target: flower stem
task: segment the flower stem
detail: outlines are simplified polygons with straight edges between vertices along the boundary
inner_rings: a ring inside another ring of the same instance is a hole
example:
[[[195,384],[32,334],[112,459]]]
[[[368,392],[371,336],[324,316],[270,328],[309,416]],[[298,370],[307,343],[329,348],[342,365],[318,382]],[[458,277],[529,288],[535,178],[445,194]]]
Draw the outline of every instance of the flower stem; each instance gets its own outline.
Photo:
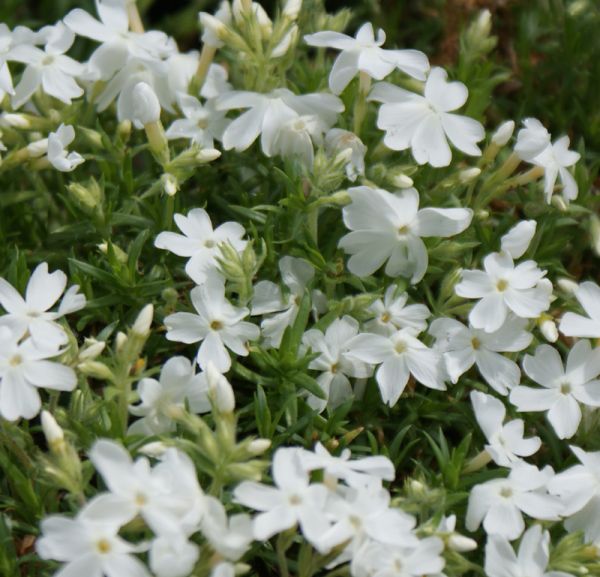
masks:
[[[359,137],[361,129],[367,110],[367,101],[366,99],[371,87],[371,77],[366,73],[361,71],[359,78],[359,86],[357,98],[354,108],[354,120],[353,127],[354,133]]]
[[[131,0],[127,6],[127,11],[129,22],[130,31],[142,34],[145,30],[140,15],[137,5],[135,0]]]
[[[204,83],[215,54],[217,50],[215,46],[204,44],[200,55],[197,70],[190,84],[190,93],[194,96],[198,95]]]

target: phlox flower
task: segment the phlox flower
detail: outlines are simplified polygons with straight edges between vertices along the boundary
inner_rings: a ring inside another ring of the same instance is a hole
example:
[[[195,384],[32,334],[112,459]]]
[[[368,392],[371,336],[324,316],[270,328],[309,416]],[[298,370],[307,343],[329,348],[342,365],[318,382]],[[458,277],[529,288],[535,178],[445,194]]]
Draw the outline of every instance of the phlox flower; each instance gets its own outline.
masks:
[[[363,333],[356,336],[348,343],[349,355],[364,362],[379,365],[375,375],[383,401],[390,406],[394,406],[400,397],[406,385],[411,374],[416,380],[429,388],[440,390],[445,390],[444,375],[440,353],[429,348],[417,338],[414,329],[405,328],[387,336],[369,333]]]
[[[42,32],[35,32],[24,26],[17,26],[11,31],[5,23],[0,23],[0,100],[3,100],[6,94],[13,95],[15,94],[12,77],[7,61],[10,60],[10,53],[13,48],[21,44],[30,45],[41,44],[45,41]],[[43,28],[44,34],[48,31]]]
[[[519,537],[525,528],[522,512],[535,519],[546,520],[558,520],[563,510],[562,503],[555,497],[547,493],[547,485],[554,475],[552,468],[548,466],[541,470],[532,465],[521,463],[512,468],[507,478],[494,479],[475,486],[470,493],[466,518],[466,526],[468,530],[475,531],[483,521],[483,527],[488,535],[497,535],[510,541]]]
[[[521,373],[518,366],[515,362],[500,353],[505,352],[518,352],[528,347],[533,337],[526,329],[527,320],[510,315],[498,330],[488,333],[482,330],[466,326],[456,320],[448,318],[434,319],[428,330],[436,339],[435,348],[442,353],[445,367],[452,382],[456,383],[461,376],[475,364],[486,382],[500,394],[505,395],[520,382]]]
[[[424,304],[407,304],[408,298],[408,294],[404,292],[398,295],[396,285],[390,285],[386,290],[383,299],[376,299],[369,307],[369,312],[376,314],[375,318],[364,324],[367,331],[382,334],[390,334],[402,328],[412,328],[420,332],[427,328],[427,320],[431,315],[429,309]]]
[[[507,412],[502,402],[494,397],[477,391],[472,391],[470,396],[476,419],[488,442],[484,448],[498,466],[512,467],[516,463],[521,462],[521,457],[531,456],[541,447],[541,441],[539,437],[524,438],[524,423],[522,419],[516,419],[503,424]]]
[[[4,279],[0,277],[0,304],[6,310],[7,314],[0,317],[0,326],[8,326],[13,333],[15,338],[19,339],[29,333],[34,344],[44,349],[57,348],[67,343],[68,338],[66,332],[56,321],[65,315],[80,310],[85,307],[86,301],[85,296],[78,293],[79,285],[74,285],[65,292],[67,277],[62,271],[57,270],[52,273],[48,273],[48,264],[44,262],[38,265],[31,275],[25,291],[25,299]],[[60,298],[65,293],[56,312],[49,311]]]
[[[11,49],[8,58],[25,64],[26,67],[12,97],[12,104],[15,109],[20,107],[28,101],[40,85],[45,93],[56,98],[66,104],[71,104],[72,99],[82,96],[84,91],[74,79],[84,73],[84,65],[65,55],[73,43],[75,36],[61,21],[47,30],[45,48],[43,50],[31,44],[20,44]]]
[[[71,391],[77,386],[77,378],[73,369],[58,362],[48,360],[63,352],[54,347],[38,348],[31,337],[19,343],[18,338],[5,326],[0,328],[0,416],[9,421],[14,421],[20,418],[30,419],[36,416],[41,408],[41,401],[37,388],[45,388],[60,391]]]
[[[532,118],[527,118],[523,120],[523,128],[520,129],[517,135],[517,142],[514,149],[515,152],[522,160],[530,162],[547,148],[551,142],[551,135],[538,119]]]
[[[231,358],[228,349],[241,356],[249,355],[247,342],[258,339],[261,330],[256,325],[242,320],[251,312],[246,307],[235,307],[226,299],[223,281],[219,277],[210,276],[204,284],[191,290],[190,297],[196,313],[180,312],[169,315],[163,320],[168,330],[166,337],[169,341],[183,342],[189,344],[202,341],[196,357],[201,368],[206,369],[211,360],[219,372],[224,373],[231,367]]]
[[[508,541],[503,537],[496,535],[490,535],[486,544],[485,553],[485,574],[490,577],[573,577],[572,575],[559,571],[547,571],[550,554],[550,536],[548,531],[543,531],[541,526],[537,524],[531,526],[524,534],[519,544],[517,555]]]
[[[187,577],[192,573],[200,555],[198,544],[189,541],[184,535],[162,535],[152,540],[148,555],[150,568],[156,577]]]
[[[365,156],[367,148],[359,137],[352,132],[337,128],[332,128],[326,133],[324,141],[326,150],[329,155],[333,156],[348,150],[350,151],[350,157],[345,168],[347,178],[354,183],[359,176],[364,175],[365,169]]]
[[[259,281],[254,287],[253,297],[251,303],[251,316],[270,315],[261,322],[261,330],[264,341],[265,347],[278,347],[281,342],[285,329],[293,324],[299,311],[299,307],[308,285],[314,277],[314,267],[306,261],[297,257],[283,256],[278,263],[282,281],[287,290],[285,295],[277,284],[267,280]]]
[[[385,273],[390,276],[403,276],[411,279],[411,283],[416,284],[424,277],[428,266],[428,252],[420,237],[450,237],[464,231],[470,224],[472,217],[471,209],[453,208],[424,208],[419,210],[419,194],[414,188],[404,189],[393,194],[382,189],[361,186],[347,189],[352,202],[343,209],[343,217],[346,227],[352,231],[340,239],[339,246],[351,255],[347,268],[354,274],[361,277],[370,276],[386,262]]]
[[[251,481],[244,481],[234,489],[233,495],[237,502],[260,512],[253,520],[253,531],[255,539],[265,541],[274,535],[299,524],[303,534],[310,543],[318,547],[324,533],[330,527],[325,512],[325,504],[328,494],[327,488],[322,484],[317,483],[311,484],[308,474],[302,465],[298,450],[294,448],[279,448],[273,456],[272,473],[274,487]]]
[[[272,142],[271,155],[278,155],[284,158],[294,158],[298,160],[307,168],[312,168],[314,160],[314,151],[313,142],[319,146],[322,142],[322,125],[319,118],[315,115],[290,116],[287,120],[283,120]]]
[[[355,76],[360,72],[367,74],[372,78],[381,80],[394,70],[398,69],[419,80],[424,80],[429,67],[427,56],[418,50],[388,50],[381,48],[385,41],[385,33],[381,28],[377,32],[376,39],[372,23],[364,23],[358,31],[355,38],[342,33],[330,31],[322,31],[307,35],[303,38],[310,46],[334,48],[341,51],[334,63],[329,76],[329,87],[334,94],[340,94]]]
[[[312,408],[322,411],[327,406],[332,410],[342,404],[353,396],[353,391],[348,377],[365,378],[373,374],[370,366],[352,357],[348,346],[351,339],[359,333],[359,323],[351,317],[345,315],[343,318],[334,320],[324,333],[317,329],[310,329],[303,335],[302,344],[313,353],[320,353],[317,357],[310,362],[309,369],[321,371],[320,375],[316,379],[326,396],[326,399],[320,399],[309,394],[308,403]]]
[[[559,331],[567,336],[572,337],[600,338],[600,287],[594,282],[588,281],[580,284],[573,293],[588,316],[586,317],[577,313],[568,312],[564,314],[559,325]]]
[[[509,311],[522,318],[535,318],[549,308],[553,285],[545,278],[546,271],[541,270],[533,260],[524,261],[515,266],[512,257],[506,252],[488,254],[483,261],[484,271],[476,270],[463,270],[461,280],[455,287],[456,294],[465,298],[480,299],[469,313],[469,321],[473,327],[488,332],[493,332],[499,329],[505,321]]]
[[[544,388],[535,388],[521,385],[512,390],[510,400],[520,412],[533,411],[547,411],[547,417],[560,439],[570,438],[576,433],[582,417],[579,403],[592,407],[600,407],[600,349],[592,350],[589,340],[581,340],[575,344],[569,353],[565,368],[557,350],[549,345],[540,345],[536,350],[534,355],[526,355],[523,361],[523,368],[528,377]]]
[[[55,133],[54,131],[48,135],[48,145],[47,156],[49,161],[53,167],[62,172],[69,172],[73,170],[78,166],[84,162],[84,158],[77,152],[68,152],[67,147],[72,143],[75,138],[75,131],[73,126],[61,124]]]
[[[378,112],[377,126],[386,132],[384,142],[389,149],[396,150],[411,149],[414,158],[418,164],[428,163],[436,168],[450,165],[452,155],[447,139],[458,149],[467,155],[476,156],[482,155],[477,143],[485,137],[484,127],[477,120],[451,112],[465,105],[468,95],[467,87],[460,82],[448,82],[446,71],[435,66],[428,75],[423,96],[384,82],[376,84],[368,99],[383,103]]]
[[[600,538],[600,451],[592,452],[587,452],[578,447],[570,445],[571,450],[579,460],[579,464],[575,465],[556,475],[548,485],[549,492],[561,499],[564,507],[562,515],[566,518],[564,522],[565,528],[570,532],[583,531],[586,542],[597,542]]]
[[[140,398],[141,403],[129,407],[130,413],[141,418],[134,422],[128,429],[128,434],[155,435],[175,430],[175,424],[169,414],[174,407],[184,407],[186,403],[192,413],[202,413],[210,411],[210,402],[207,395],[209,389],[205,373],[196,374],[192,363],[185,357],[178,356],[168,359],[161,369],[160,379],[144,378],[138,383],[136,391]]]
[[[132,577],[151,577],[144,564],[132,554],[143,551],[145,547],[135,546],[119,537],[118,532],[120,527],[118,523],[105,520],[99,522],[89,516],[89,506],[85,506],[74,519],[59,515],[51,515],[41,521],[41,534],[36,543],[36,551],[42,559],[52,559],[64,563],[63,567],[54,575],[58,577],[122,577],[126,575]]]
[[[161,232],[156,238],[154,244],[157,248],[167,250],[179,256],[189,257],[185,270],[192,280],[198,284],[204,283],[209,275],[214,274],[218,266],[217,258],[221,255],[220,248],[221,243],[229,243],[239,252],[243,251],[248,241],[241,239],[245,234],[245,229],[239,223],[232,221],[225,222],[214,229],[210,218],[206,210],[201,208],[190,209],[187,215],[175,214],[174,220],[183,235],[169,231]]]

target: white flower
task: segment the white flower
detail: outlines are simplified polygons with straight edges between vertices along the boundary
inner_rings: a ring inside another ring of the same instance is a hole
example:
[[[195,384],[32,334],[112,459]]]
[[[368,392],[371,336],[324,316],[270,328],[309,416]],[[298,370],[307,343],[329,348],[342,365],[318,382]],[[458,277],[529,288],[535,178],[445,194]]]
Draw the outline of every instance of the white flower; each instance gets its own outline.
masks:
[[[511,467],[516,463],[521,461],[520,457],[532,456],[541,447],[541,441],[539,437],[524,438],[524,423],[522,419],[516,419],[503,424],[506,414],[506,410],[502,402],[494,397],[477,391],[472,391],[470,397],[477,421],[489,443],[484,447],[496,464],[500,466]]]
[[[564,521],[565,528],[570,532],[583,531],[587,542],[600,540],[600,451],[594,452],[587,452],[575,446],[569,446],[581,463],[573,466],[555,476],[548,485],[549,491],[560,498],[564,506],[563,515],[568,518]]]
[[[278,285],[270,281],[265,280],[257,283],[254,288],[253,298],[251,304],[251,312],[252,316],[272,314],[272,316],[264,319],[261,324],[261,330],[264,341],[265,347],[279,347],[286,328],[292,325],[296,319],[301,301],[304,296],[307,286],[312,280],[314,276],[314,269],[312,265],[303,259],[287,256],[283,256],[279,262],[279,268],[282,280],[288,291],[285,296]]]
[[[488,254],[483,261],[485,271],[475,270],[462,271],[462,278],[455,288],[456,294],[464,298],[481,299],[472,309],[468,317],[473,327],[490,332],[498,330],[505,321],[509,310],[520,318],[535,318],[549,308],[553,285],[545,278],[546,271],[541,270],[533,260],[528,260],[515,266],[512,257],[506,252]]]
[[[380,364],[375,375],[383,401],[393,407],[397,402],[405,387],[411,374],[417,381],[430,388],[440,390],[445,390],[444,377],[441,355],[436,351],[429,348],[416,338],[414,329],[404,328],[388,336],[367,333],[359,334],[348,343],[349,355],[367,363]]]
[[[535,519],[548,520],[558,520],[563,508],[561,503],[557,498],[547,494],[546,486],[554,475],[552,468],[548,466],[541,470],[531,464],[519,463],[512,468],[507,478],[494,479],[475,486],[470,493],[466,518],[466,526],[468,530],[475,531],[483,520],[483,527],[488,535],[498,535],[511,541],[519,537],[525,528],[525,524],[522,515],[524,513]]]
[[[51,132],[48,136],[48,145],[47,154],[49,162],[58,170],[62,172],[69,172],[73,170],[78,166],[84,162],[84,158],[77,152],[67,152],[67,146],[75,139],[75,131],[73,126],[61,124],[56,132]]]
[[[482,125],[474,119],[450,112],[463,106],[467,99],[468,91],[465,85],[459,82],[447,82],[447,72],[441,68],[435,67],[431,71],[427,79],[424,90],[424,96],[410,92],[388,83],[378,83],[371,92],[369,99],[383,103],[378,112],[377,126],[386,132],[384,142],[391,150],[404,150],[411,148],[413,156],[419,165],[427,163],[435,167],[449,166],[452,156],[451,151],[447,141],[447,137],[456,148],[468,155],[478,156],[482,153],[476,143],[484,138],[485,133]]]
[[[535,220],[529,220],[527,221],[521,221],[511,228],[506,234],[501,237],[501,250],[509,254],[515,260],[521,257],[527,250],[536,232],[537,224]]]
[[[194,413],[202,413],[210,411],[210,403],[207,396],[207,382],[205,373],[196,374],[190,361],[184,357],[179,356],[168,359],[161,369],[160,379],[144,378],[137,384],[137,392],[142,403],[129,406],[129,413],[142,418],[134,422],[129,428],[128,434],[156,435],[175,430],[175,424],[169,415],[171,410],[175,407],[184,407],[187,401],[190,410]]]
[[[489,535],[485,550],[485,574],[490,577],[572,577],[572,575],[562,572],[554,571],[546,572],[550,555],[549,547],[550,543],[550,536],[548,531],[543,531],[541,526],[537,524],[530,527],[524,534],[520,542],[517,556],[508,541],[504,538],[497,535]]]
[[[320,399],[313,395],[309,395],[308,403],[312,408],[322,411],[327,405],[332,410],[353,397],[353,390],[348,377],[365,378],[373,374],[370,366],[350,356],[349,341],[359,333],[359,323],[351,317],[345,315],[343,318],[334,320],[324,333],[317,329],[310,329],[303,335],[302,344],[313,352],[320,354],[309,363],[309,369],[321,371],[321,375],[316,379],[326,396],[326,399]]]
[[[129,454],[122,446],[111,440],[102,439],[95,442],[89,454],[90,459],[108,487],[109,492],[97,495],[88,505],[87,514],[89,518],[102,522],[125,525],[139,514],[156,535],[176,536],[186,534],[197,527],[204,512],[204,497],[198,484],[194,466],[188,456],[174,449],[167,449],[160,463],[151,468],[146,457],[140,457],[134,463]]]
[[[534,356],[526,355],[523,362],[523,368],[528,377],[545,388],[535,388],[524,386],[515,387],[511,392],[510,400],[520,412],[529,411],[548,411],[547,417],[560,439],[570,438],[576,433],[582,416],[579,403],[593,407],[600,407],[600,380],[596,380],[600,372],[600,349],[592,350],[589,341],[583,340],[576,343],[569,353],[565,369],[557,350],[549,345],[540,345],[536,350]]]
[[[198,545],[189,541],[183,535],[170,536],[161,536],[153,540],[149,552],[149,560],[150,568],[157,577],[187,577],[192,573],[200,554]]]
[[[551,140],[551,136],[547,130],[540,121],[534,118],[527,118],[523,120],[524,128],[520,129],[517,135],[517,142],[514,150],[521,160],[530,162],[547,148],[550,144]]]
[[[327,153],[333,156],[350,149],[351,154],[345,169],[347,177],[350,181],[354,182],[359,176],[364,175],[365,169],[365,156],[367,148],[359,137],[352,132],[337,128],[332,128],[325,134],[325,146]]]
[[[279,448],[273,456],[272,475],[275,487],[269,486],[251,481],[244,481],[233,490],[234,497],[237,502],[261,512],[253,520],[254,537],[258,540],[266,540],[276,534],[299,524],[303,534],[310,543],[317,547],[323,535],[329,526],[325,513],[325,503],[329,492],[323,484],[310,484],[309,476],[302,466],[298,450],[294,448]]]
[[[75,60],[65,55],[74,40],[74,34],[60,21],[48,34],[48,40],[44,50],[29,44],[21,44],[16,46],[10,51],[9,59],[23,63],[26,67],[12,97],[12,104],[15,109],[20,107],[28,101],[37,89],[41,85],[45,93],[58,99],[66,104],[71,104],[72,99],[83,95],[83,90],[77,83],[74,78],[81,75],[84,70],[84,66]]]
[[[436,349],[442,352],[446,369],[452,382],[457,383],[460,376],[475,364],[483,377],[490,386],[500,394],[505,395],[515,386],[519,384],[521,375],[518,364],[499,353],[504,352],[517,352],[526,348],[534,337],[525,330],[528,321],[510,315],[498,330],[490,333],[464,325],[458,321],[448,318],[435,319],[430,325],[429,332],[436,337]]]
[[[260,331],[256,325],[241,320],[250,314],[248,308],[234,307],[225,297],[225,289],[222,279],[210,276],[202,286],[198,286],[191,290],[190,297],[196,313],[179,312],[167,316],[164,320],[168,330],[166,336],[168,340],[190,344],[202,341],[197,354],[198,365],[205,370],[211,360],[220,373],[225,373],[231,366],[231,359],[227,349],[231,350],[238,355],[246,357],[249,353],[246,342],[258,339]]]
[[[122,577],[126,575],[132,577],[151,577],[144,564],[131,553],[143,551],[144,547],[137,547],[125,541],[118,536],[119,525],[115,523],[98,522],[88,517],[88,507],[84,507],[74,519],[59,515],[52,515],[42,520],[41,525],[42,536],[36,541],[36,549],[41,559],[53,559],[66,564],[54,575],[58,577],[80,576],[93,577]]]
[[[159,234],[156,238],[154,243],[157,248],[168,250],[179,256],[190,257],[185,268],[186,272],[196,284],[203,284],[209,275],[214,274],[218,266],[217,258],[221,255],[220,247],[221,243],[229,243],[239,252],[243,251],[248,241],[242,240],[246,230],[238,223],[231,221],[222,224],[214,230],[208,213],[202,208],[190,209],[187,216],[175,213],[174,220],[183,235],[166,231]]]
[[[330,94],[320,93],[297,95],[286,89],[280,88],[268,94],[240,91],[233,91],[222,95],[217,99],[216,110],[227,110],[245,108],[250,108],[232,121],[223,133],[223,147],[227,150],[233,149],[243,151],[250,147],[259,135],[261,136],[261,148],[266,156],[273,156],[276,137],[286,122],[304,115],[313,115],[318,119],[319,133],[325,132],[336,122],[338,113],[344,111],[344,106],[340,99]]]
[[[574,289],[575,296],[588,316],[588,318],[576,313],[568,312],[563,315],[558,330],[567,336],[572,337],[600,338],[600,287],[594,282],[588,281],[581,284]]]
[[[373,78],[380,80],[387,76],[396,68],[417,79],[424,80],[430,65],[425,54],[416,50],[386,50],[381,48],[385,40],[385,32],[379,28],[375,39],[373,25],[365,22],[357,32],[355,38],[338,32],[328,31],[323,31],[304,36],[305,41],[312,46],[333,48],[341,51],[332,68],[329,78],[329,87],[334,94],[340,94],[354,77],[361,71]]]
[[[345,226],[352,231],[340,239],[339,246],[351,255],[348,264],[348,269],[357,276],[364,277],[371,275],[387,261],[385,272],[390,276],[403,276],[411,279],[412,284],[418,283],[426,273],[428,262],[428,252],[420,237],[449,237],[464,231],[470,224],[472,217],[471,209],[453,208],[448,209],[434,208],[418,209],[419,201],[419,193],[413,188],[406,189],[393,194],[382,189],[361,186],[347,189],[352,202],[342,210]]]
[[[166,135],[169,140],[185,138],[190,139],[192,143],[205,148],[213,148],[215,139],[220,140],[225,129],[229,122],[225,117],[225,113],[218,111],[214,108],[214,101],[210,100],[203,106],[198,99],[190,95],[179,93],[178,98],[178,103],[185,117],[174,120],[167,130]]]
[[[402,328],[412,328],[420,332],[427,328],[427,323],[426,319],[431,316],[429,309],[424,304],[413,304],[407,305],[408,295],[406,292],[397,295],[397,285],[391,285],[386,289],[383,300],[379,298],[369,306],[369,311],[377,316],[365,324],[365,329],[370,332],[374,332],[380,334],[391,334]]]
[[[444,567],[445,561],[442,555],[444,544],[442,540],[437,537],[429,537],[419,541],[417,545],[400,547],[387,545],[372,541],[367,541],[355,554],[351,564],[351,573],[353,577],[421,577],[425,575],[438,575]]]
[[[148,124],[155,123],[160,120],[161,108],[158,98],[152,87],[145,82],[139,82],[133,87],[132,96],[134,104],[134,112],[132,120],[137,124],[144,126]]]
[[[211,101],[206,103],[210,106],[211,110],[214,109],[213,115],[218,115],[218,111],[216,111],[214,99],[215,99],[222,94],[231,91],[232,87],[228,80],[228,72],[222,65],[212,63],[209,67],[206,78],[203,84],[200,92],[200,96]]]
[[[77,379],[74,370],[57,362],[46,360],[61,354],[56,348],[44,349],[37,348],[31,337],[19,344],[13,333],[6,327],[0,327],[0,416],[9,421],[14,421],[20,418],[30,419],[36,416],[41,408],[41,401],[37,388],[45,388],[60,391],[71,391],[77,386]]]
[[[322,136],[322,124],[319,118],[315,115],[296,115],[286,119],[282,118],[281,125],[274,138],[271,146],[270,155],[279,155],[285,158],[295,158],[301,162],[306,168],[312,168],[314,159],[314,154],[313,141],[317,144],[321,144]]]
[[[562,185],[562,197],[568,202],[577,198],[578,192],[578,185],[574,178],[567,168],[576,164],[581,156],[578,152],[569,150],[569,145],[570,141],[568,136],[563,136],[555,141],[536,157],[530,161],[534,164],[544,168],[544,189],[547,203],[550,203],[554,189],[557,177],[560,177]]]
[[[20,338],[29,332],[35,345],[46,349],[51,348],[57,348],[67,343],[68,338],[66,332],[56,321],[65,315],[83,309],[86,304],[85,296],[78,293],[79,286],[75,285],[69,288],[64,295],[56,312],[49,311],[65,291],[67,280],[66,274],[59,270],[49,273],[47,262],[37,266],[30,278],[25,293],[25,299],[4,279],[0,277],[0,304],[6,310],[7,314],[0,317],[0,326],[8,326],[14,334],[15,338]]]
[[[450,515],[450,516],[442,518],[437,528],[436,533],[440,534],[445,534],[448,548],[454,551],[461,552],[466,552],[474,550],[478,547],[477,542],[455,531],[456,523],[456,515]]]

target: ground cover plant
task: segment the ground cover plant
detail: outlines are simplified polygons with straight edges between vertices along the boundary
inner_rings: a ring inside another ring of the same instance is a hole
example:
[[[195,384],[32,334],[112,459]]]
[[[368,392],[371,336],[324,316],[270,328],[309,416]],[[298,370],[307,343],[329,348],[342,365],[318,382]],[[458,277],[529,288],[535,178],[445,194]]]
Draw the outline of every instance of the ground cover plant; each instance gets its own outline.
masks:
[[[232,577],[236,575],[390,577],[483,575],[501,577],[600,575],[600,292],[598,269],[600,242],[597,184],[600,114],[597,103],[600,9],[584,0],[502,8],[494,2],[457,19],[455,2],[325,5],[322,1],[175,3],[172,9],[126,0],[31,5],[9,1],[0,10],[0,182],[0,575],[56,577]]]

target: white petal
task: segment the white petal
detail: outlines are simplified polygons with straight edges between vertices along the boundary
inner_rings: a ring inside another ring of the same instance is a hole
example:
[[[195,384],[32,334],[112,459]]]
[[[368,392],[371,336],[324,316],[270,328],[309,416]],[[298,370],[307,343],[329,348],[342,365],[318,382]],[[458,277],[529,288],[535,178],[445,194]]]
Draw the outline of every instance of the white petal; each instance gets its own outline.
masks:
[[[458,109],[466,102],[468,95],[468,91],[466,87],[463,83],[457,81],[451,82],[447,82],[447,72],[443,69],[439,67],[433,67],[430,72],[424,90],[425,97],[437,110],[446,112]]]
[[[506,410],[502,402],[492,396],[476,391],[472,391],[470,397],[475,414],[476,419],[485,436],[489,441],[493,435],[501,430],[503,421],[506,414]]]
[[[213,362],[219,372],[224,373],[230,369],[231,365],[231,358],[220,337],[216,331],[210,331],[203,341],[199,349],[197,357],[198,363],[201,368],[205,371],[209,362]]]
[[[64,391],[71,391],[77,386],[77,378],[75,373],[72,368],[63,365],[59,363],[49,361],[39,360],[40,361],[29,362],[24,365],[24,374],[26,379],[35,386]]]
[[[482,298],[473,308],[469,314],[469,320],[473,327],[484,330],[487,332],[493,332],[499,329],[505,321],[507,313],[507,308],[504,302],[504,299],[501,293],[490,293]]]
[[[259,135],[262,129],[263,120],[266,109],[266,104],[259,107],[253,108],[247,111],[231,122],[223,134],[222,142],[225,150],[230,150],[234,148],[238,151],[243,151],[250,147]]]
[[[508,252],[513,259],[518,259],[526,252],[536,231],[537,224],[535,220],[529,220],[527,221],[521,221],[507,232],[501,239],[501,246],[502,250]]]
[[[558,379],[565,375],[562,360],[557,350],[549,345],[539,345],[534,355],[526,355],[523,362],[523,367],[526,374],[534,381],[543,386],[552,387],[554,382]]]
[[[449,237],[460,233],[467,229],[471,222],[473,214],[472,210],[458,208],[450,209],[426,208],[420,210],[417,214],[414,232],[417,235],[423,237]]]
[[[426,116],[416,130],[411,141],[411,145],[412,153],[417,163],[422,164],[428,163],[434,167],[443,167],[449,165],[452,157],[450,149],[439,116],[433,112]]]
[[[481,374],[489,385],[500,394],[505,395],[514,387],[519,384],[521,374],[518,365],[513,361],[498,353],[483,349],[479,349],[475,354],[477,366]]]
[[[489,534],[495,534],[510,540],[518,538],[522,533],[525,527],[522,515],[518,508],[510,502],[506,501],[498,501],[492,505],[485,518],[483,524],[485,531]]]
[[[409,375],[409,370],[403,358],[389,358],[381,365],[376,374],[376,379],[379,387],[383,402],[389,405],[390,407],[395,405],[400,397],[408,381]]]
[[[334,63],[330,72],[329,79],[329,87],[332,93],[337,95],[341,94],[350,82],[358,72],[358,53],[346,51],[339,54]]]
[[[20,371],[11,370],[5,373],[0,383],[0,415],[8,421],[14,421],[22,417],[26,419],[30,419],[34,417],[39,413],[41,406],[41,401],[38,392],[34,387],[27,383]]]
[[[485,132],[483,126],[477,121],[469,117],[455,114],[441,113],[440,118],[444,131],[451,142],[457,149],[468,155],[477,156],[481,156],[481,150],[476,143],[482,140],[485,136]]]
[[[557,435],[561,439],[571,438],[577,431],[581,418],[581,411],[579,405],[573,396],[569,395],[560,395],[548,412],[548,419],[552,425]]]

